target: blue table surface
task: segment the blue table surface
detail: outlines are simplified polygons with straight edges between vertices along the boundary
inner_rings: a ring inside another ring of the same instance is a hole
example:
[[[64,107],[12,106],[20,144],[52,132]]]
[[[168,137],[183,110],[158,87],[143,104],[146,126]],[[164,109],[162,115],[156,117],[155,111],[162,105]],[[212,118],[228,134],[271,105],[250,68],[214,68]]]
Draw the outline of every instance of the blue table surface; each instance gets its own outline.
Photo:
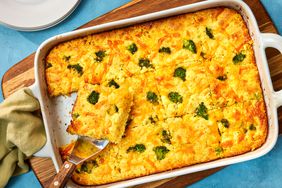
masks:
[[[73,14],[64,21],[56,26],[46,30],[37,32],[22,32],[16,31],[0,26],[0,47],[1,51],[0,60],[0,77],[2,78],[4,73],[13,65],[33,52],[36,51],[37,47],[46,39],[52,36],[72,30],[85,23],[130,1],[128,0],[83,0]],[[194,188],[211,187],[230,187],[277,187],[282,187],[282,180],[281,176],[282,172],[282,138],[280,137],[274,149],[266,155],[260,158],[250,161],[233,165],[230,166],[194,184],[190,187]],[[41,187],[33,172],[29,171],[28,173],[15,177],[11,178],[7,186],[9,188],[32,188]],[[279,11],[282,10],[282,0],[261,0],[275,24],[281,35],[282,33],[282,18]],[[0,94],[0,102],[4,99]]]

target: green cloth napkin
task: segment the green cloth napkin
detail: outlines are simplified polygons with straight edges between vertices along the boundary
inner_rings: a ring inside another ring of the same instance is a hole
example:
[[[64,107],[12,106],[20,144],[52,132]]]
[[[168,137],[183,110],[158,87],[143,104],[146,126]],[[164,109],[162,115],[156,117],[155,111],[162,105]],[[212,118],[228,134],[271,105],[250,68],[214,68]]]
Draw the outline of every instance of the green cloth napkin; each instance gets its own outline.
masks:
[[[45,144],[46,140],[45,132],[42,120],[41,119],[35,112],[41,108],[38,101],[32,94],[31,90],[27,88],[23,88],[8,97],[5,101],[0,104],[0,187],[4,187],[7,183],[9,179],[12,175],[16,175],[27,172],[29,170],[29,166],[24,161],[36,152]]]

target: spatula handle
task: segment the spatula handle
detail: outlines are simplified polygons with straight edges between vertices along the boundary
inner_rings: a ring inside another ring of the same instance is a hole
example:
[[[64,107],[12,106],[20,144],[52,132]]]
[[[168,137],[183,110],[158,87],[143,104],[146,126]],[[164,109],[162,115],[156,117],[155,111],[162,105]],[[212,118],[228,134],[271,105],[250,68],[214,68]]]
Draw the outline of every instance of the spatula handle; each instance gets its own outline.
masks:
[[[72,174],[76,166],[76,165],[68,161],[65,161],[61,168],[49,186],[49,188],[63,188],[67,182],[69,178]]]

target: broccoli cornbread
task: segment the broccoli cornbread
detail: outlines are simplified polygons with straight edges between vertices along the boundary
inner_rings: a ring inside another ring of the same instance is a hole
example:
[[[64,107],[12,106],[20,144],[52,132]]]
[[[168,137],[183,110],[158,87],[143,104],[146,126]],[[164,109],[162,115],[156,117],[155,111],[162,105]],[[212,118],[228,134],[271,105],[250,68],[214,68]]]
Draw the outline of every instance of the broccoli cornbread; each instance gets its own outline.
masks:
[[[113,79],[111,83],[110,81],[107,86],[99,85],[85,84],[80,86],[76,102],[75,103],[72,114],[72,120],[71,124],[67,129],[68,133],[92,137],[98,139],[107,139],[112,142],[117,143],[120,141],[124,132],[129,113],[132,105],[132,94],[129,87],[124,84],[121,88]]]
[[[46,59],[46,78],[50,96],[65,95],[78,90],[78,97],[73,112],[73,123],[83,117],[76,117],[77,104],[85,104],[90,105],[87,99],[93,90],[97,92],[99,87],[110,88],[117,95],[124,95],[126,90],[120,90],[116,88],[128,87],[132,91],[133,103],[122,139],[110,144],[102,153],[78,166],[72,178],[75,182],[85,185],[99,185],[147,175],[204,162],[237,155],[259,148],[265,141],[268,129],[266,111],[258,72],[255,61],[251,38],[247,28],[240,14],[231,9],[220,7],[181,15],[96,34],[65,42],[52,49]],[[91,118],[84,121],[78,126],[71,125],[69,129],[76,127],[74,133],[78,133],[89,124],[95,124],[100,119]],[[72,148],[72,144],[61,148],[62,158],[66,159]],[[104,116],[103,106],[95,109],[95,113]],[[91,132],[99,132],[99,128],[93,129],[86,128]],[[87,93],[84,87],[92,88]],[[123,83],[129,84],[123,87]],[[123,102],[121,97],[118,101]],[[102,118],[100,122],[106,121]]]

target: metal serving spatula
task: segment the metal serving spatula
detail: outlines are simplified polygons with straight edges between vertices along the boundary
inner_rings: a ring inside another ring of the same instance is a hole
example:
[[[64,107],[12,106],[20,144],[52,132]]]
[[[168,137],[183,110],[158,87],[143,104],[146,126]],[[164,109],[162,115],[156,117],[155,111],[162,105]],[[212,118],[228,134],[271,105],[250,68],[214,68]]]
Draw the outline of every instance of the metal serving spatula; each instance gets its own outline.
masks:
[[[49,187],[50,188],[59,188],[64,187],[74,170],[77,165],[94,156],[100,152],[108,145],[109,141],[107,140],[95,140],[88,137],[80,136],[78,136],[78,138],[76,142],[73,150],[67,161],[65,161],[61,168],[53,180]]]

